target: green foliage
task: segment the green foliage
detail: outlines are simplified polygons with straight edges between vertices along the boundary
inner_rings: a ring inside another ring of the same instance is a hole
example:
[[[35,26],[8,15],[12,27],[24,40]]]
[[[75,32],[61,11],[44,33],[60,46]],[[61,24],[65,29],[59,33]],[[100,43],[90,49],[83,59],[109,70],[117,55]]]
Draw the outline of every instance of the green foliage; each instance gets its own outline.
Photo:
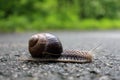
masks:
[[[15,32],[19,32],[29,30],[27,31],[36,30],[44,30],[69,29],[74,30],[72,29],[81,30],[94,30],[99,29],[97,30],[114,29],[120,29],[120,0],[0,0],[0,32],[10,32],[8,31]]]

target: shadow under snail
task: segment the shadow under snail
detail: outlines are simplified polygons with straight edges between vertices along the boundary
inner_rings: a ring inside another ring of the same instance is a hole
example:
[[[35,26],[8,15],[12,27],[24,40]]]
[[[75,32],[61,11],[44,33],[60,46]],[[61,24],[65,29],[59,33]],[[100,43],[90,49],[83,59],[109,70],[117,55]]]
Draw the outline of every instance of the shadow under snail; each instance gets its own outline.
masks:
[[[76,62],[83,63],[92,62],[93,56],[91,52],[92,51],[88,51],[72,50],[63,50],[62,44],[59,39],[59,38],[49,33],[38,33],[40,34],[36,34],[32,36],[29,40],[28,47],[30,53],[32,57],[31,58],[27,58],[26,60],[31,61],[40,61],[44,62],[45,61],[50,62],[48,61],[59,62]]]

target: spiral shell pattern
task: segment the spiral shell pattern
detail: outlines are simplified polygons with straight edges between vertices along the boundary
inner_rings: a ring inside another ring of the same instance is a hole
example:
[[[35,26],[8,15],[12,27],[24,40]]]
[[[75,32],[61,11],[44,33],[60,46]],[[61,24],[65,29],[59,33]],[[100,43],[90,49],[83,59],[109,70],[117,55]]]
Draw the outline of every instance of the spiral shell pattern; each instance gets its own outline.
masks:
[[[29,41],[28,45],[29,44],[28,48],[30,53],[32,56],[33,57],[37,57],[35,58],[40,57],[42,57],[46,54],[43,54],[49,52],[47,53],[60,54],[63,52],[63,48],[61,43],[59,39],[55,36],[48,33],[42,33],[40,34],[36,34],[32,36],[29,40]]]

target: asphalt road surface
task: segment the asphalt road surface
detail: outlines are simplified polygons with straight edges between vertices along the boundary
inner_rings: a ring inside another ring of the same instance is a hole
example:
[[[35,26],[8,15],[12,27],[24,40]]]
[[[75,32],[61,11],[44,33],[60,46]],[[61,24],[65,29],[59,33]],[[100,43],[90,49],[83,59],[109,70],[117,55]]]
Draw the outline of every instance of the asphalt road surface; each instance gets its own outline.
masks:
[[[88,50],[88,51],[96,47],[97,45],[102,44],[101,46],[96,49],[93,53],[95,55],[94,59],[92,63],[87,63],[83,64],[77,63],[64,63],[60,62],[56,63],[44,62],[46,63],[37,62],[19,61],[18,58],[24,56],[30,56],[28,49],[28,43],[29,37],[38,32],[28,33],[21,33],[17,34],[13,33],[9,34],[0,34],[0,80],[120,80],[120,31],[110,31],[104,32],[106,31],[100,32],[76,32],[64,31],[61,31],[57,32],[49,32],[59,37],[62,43],[64,49],[71,49]]]

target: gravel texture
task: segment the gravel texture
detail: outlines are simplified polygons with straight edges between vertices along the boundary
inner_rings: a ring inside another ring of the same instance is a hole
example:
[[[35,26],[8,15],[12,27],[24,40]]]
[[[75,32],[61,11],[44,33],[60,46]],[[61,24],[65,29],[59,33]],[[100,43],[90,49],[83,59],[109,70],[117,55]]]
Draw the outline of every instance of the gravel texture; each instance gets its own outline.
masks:
[[[95,55],[94,59],[92,63],[87,63],[83,64],[77,63],[66,63],[58,62],[60,63],[38,62],[33,62],[23,61],[19,61],[18,58],[24,56],[30,56],[28,49],[28,41],[29,37],[37,32],[32,33],[28,33],[14,34],[16,33],[10,34],[0,34],[0,80],[120,80],[120,33],[119,31],[95,32],[73,32],[67,31],[69,32],[64,31],[58,32],[49,32],[59,37],[63,45],[64,49],[73,49],[86,50],[90,50],[94,48],[98,45],[102,43],[102,45],[96,49],[93,53]]]

